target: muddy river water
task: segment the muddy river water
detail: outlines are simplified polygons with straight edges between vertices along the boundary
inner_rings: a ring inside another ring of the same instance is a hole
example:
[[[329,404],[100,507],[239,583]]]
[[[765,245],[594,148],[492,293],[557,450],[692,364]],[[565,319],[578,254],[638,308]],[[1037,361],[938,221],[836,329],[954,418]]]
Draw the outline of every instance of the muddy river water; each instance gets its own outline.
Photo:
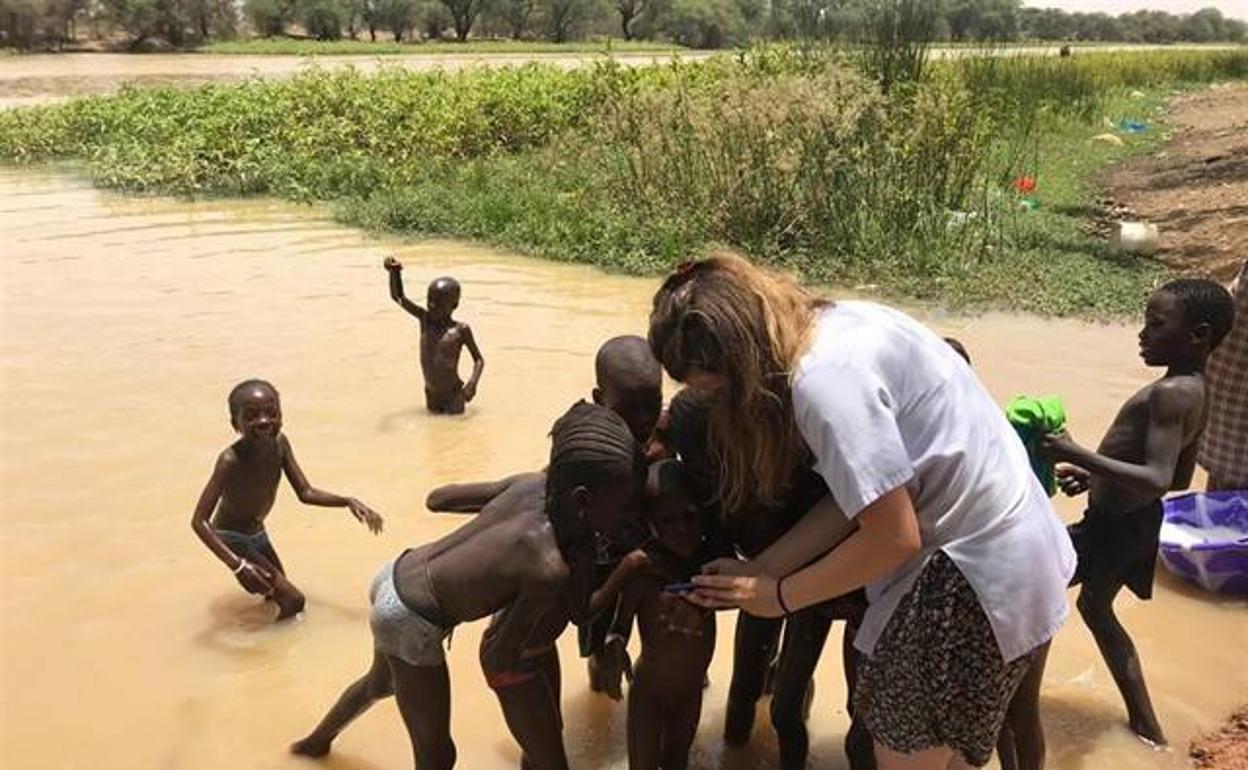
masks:
[[[377,568],[401,549],[447,532],[462,520],[424,511],[423,496],[435,484],[540,467],[551,420],[592,386],[592,352],[609,335],[641,331],[654,283],[453,242],[384,240],[338,226],[311,209],[268,201],[189,202],[120,197],[60,171],[0,169],[0,471],[4,493],[0,528],[0,766],[113,770],[314,767],[284,753],[370,659],[366,587]],[[375,538],[341,510],[304,507],[283,487],[269,525],[293,579],[310,598],[302,619],[275,627],[269,609],[243,593],[190,533],[189,514],[218,451],[232,440],[224,398],[232,383],[253,375],[271,379],[283,394],[287,433],[314,484],[364,498],[386,517],[386,531]],[[1018,391],[1061,393],[1069,405],[1075,437],[1093,442],[1124,398],[1150,375],[1137,358],[1133,327],[993,315],[971,318],[924,314],[929,323],[964,340],[983,379],[1001,402]],[[1217,724],[1248,691],[1248,623],[1244,603],[1218,600],[1177,583],[1160,569],[1155,600],[1145,604],[1124,593],[1117,604],[1140,649],[1161,719],[1176,747]],[[1072,618],[1055,642],[1043,695],[1051,768],[1062,770],[1186,768],[1184,749],[1156,753],[1130,737],[1118,696],[1085,628]],[[460,315],[473,325],[488,362],[478,399],[460,419],[424,415],[413,324],[388,299],[381,259],[391,253],[405,261],[412,294],[436,274],[453,273],[464,285]],[[480,624],[459,629],[452,648],[453,726],[464,769],[516,768],[518,756],[476,664]],[[625,708],[589,692],[571,633],[562,638],[566,739],[574,768],[623,768]],[[693,768],[773,767],[778,754],[763,710],[750,748],[724,750],[721,740],[733,618],[724,613]],[[410,751],[393,703],[383,703],[345,732],[325,766],[342,770],[409,767]],[[813,768],[844,768],[840,745],[846,724],[836,629],[821,667],[812,722]],[[1063,519],[1077,516],[1076,504],[1058,502]]]

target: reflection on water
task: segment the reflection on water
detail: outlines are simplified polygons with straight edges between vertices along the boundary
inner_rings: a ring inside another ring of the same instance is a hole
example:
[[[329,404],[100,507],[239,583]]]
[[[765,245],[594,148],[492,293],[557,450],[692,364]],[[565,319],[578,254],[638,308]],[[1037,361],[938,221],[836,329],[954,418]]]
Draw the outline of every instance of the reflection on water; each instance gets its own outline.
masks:
[[[540,467],[552,418],[591,389],[593,350],[609,335],[642,331],[653,281],[606,275],[584,267],[541,262],[459,243],[386,241],[338,227],[304,208],[266,201],[189,203],[113,196],[75,179],[43,172],[0,170],[0,471],[6,496],[0,538],[0,687],[0,764],[10,768],[309,768],[284,753],[370,660],[366,588],[377,567],[404,547],[441,535],[462,520],[423,511],[424,494],[435,484]],[[273,536],[294,580],[310,598],[306,617],[278,628],[267,622],[271,611],[243,594],[189,531],[190,510],[218,451],[231,440],[224,396],[234,381],[267,376],[282,390],[288,434],[315,484],[362,497],[387,517],[386,532],[374,538],[342,511],[303,507],[284,489],[270,521]],[[942,331],[962,338],[999,401],[1019,391],[1062,393],[1069,404],[1075,437],[1092,442],[1124,398],[1145,378],[1131,328],[999,316],[935,319]],[[1162,576],[1153,603],[1120,598],[1121,615],[1136,639],[1163,723],[1177,746],[1218,722],[1248,687],[1242,656],[1248,642],[1243,603],[1218,602]],[[1073,620],[1053,646],[1044,696],[1052,768],[1184,768],[1183,752],[1153,753],[1129,736],[1116,692],[1085,628]],[[399,255],[413,295],[434,275],[453,273],[465,286],[460,315],[473,325],[487,361],[479,397],[461,418],[431,418],[424,413],[413,323],[388,298],[381,258]],[[476,663],[479,624],[457,632],[451,653],[455,731],[463,767],[475,770],[516,767],[518,757]],[[567,743],[575,767],[624,767],[624,708],[588,692],[571,634],[562,639]],[[726,750],[720,741],[732,632],[725,614],[692,767],[742,770],[775,766],[777,751],[762,709],[753,746]],[[355,770],[409,766],[410,750],[393,705],[386,702],[349,729],[325,767]],[[820,670],[812,727],[812,768],[844,768],[840,745],[846,725],[838,654],[829,654]],[[1062,501],[1062,516],[1073,519],[1078,507]]]

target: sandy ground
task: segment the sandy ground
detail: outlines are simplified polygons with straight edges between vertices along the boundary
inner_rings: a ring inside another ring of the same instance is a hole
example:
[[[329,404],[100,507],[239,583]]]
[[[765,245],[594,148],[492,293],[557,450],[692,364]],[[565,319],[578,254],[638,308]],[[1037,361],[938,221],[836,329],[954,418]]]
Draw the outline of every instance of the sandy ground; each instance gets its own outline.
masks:
[[[1160,259],[1179,270],[1210,273],[1226,281],[1233,276],[1241,260],[1248,256],[1248,84],[1223,85],[1178,97],[1171,105],[1169,116],[1178,129],[1173,139],[1158,153],[1131,161],[1112,172],[1108,179],[1113,218],[1138,218],[1158,224],[1160,232]]]
[[[1193,741],[1190,754],[1196,768],[1203,770],[1248,770],[1248,706],[1244,706],[1235,712],[1220,730]]]

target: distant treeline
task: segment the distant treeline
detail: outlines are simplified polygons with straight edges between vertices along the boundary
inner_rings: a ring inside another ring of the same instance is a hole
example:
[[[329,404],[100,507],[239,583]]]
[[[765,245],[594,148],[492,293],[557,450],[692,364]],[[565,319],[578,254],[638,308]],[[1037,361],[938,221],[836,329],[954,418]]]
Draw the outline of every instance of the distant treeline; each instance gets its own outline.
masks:
[[[93,40],[133,49],[155,46],[181,48],[242,36],[297,36],[322,40],[353,39],[409,41],[432,39],[506,38],[563,42],[592,35],[669,41],[696,48],[721,48],[761,40],[810,39],[852,42],[870,38],[881,9],[907,0],[240,0],[0,0],[0,45],[21,48],[53,48]],[[1248,42],[1248,24],[1207,8],[1186,16],[1147,10],[1113,16],[1101,13],[1069,13],[1056,9],[1022,8],[1020,0],[930,0],[930,39],[955,42],[1090,41],[1141,43]]]

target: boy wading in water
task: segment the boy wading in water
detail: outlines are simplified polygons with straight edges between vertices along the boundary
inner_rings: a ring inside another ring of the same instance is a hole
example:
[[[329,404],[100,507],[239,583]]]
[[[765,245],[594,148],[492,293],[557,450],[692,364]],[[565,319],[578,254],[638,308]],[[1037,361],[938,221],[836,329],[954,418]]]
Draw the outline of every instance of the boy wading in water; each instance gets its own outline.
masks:
[[[484,360],[468,324],[456,321],[451,317],[460,300],[460,284],[452,278],[440,277],[431,282],[427,290],[427,308],[423,308],[407,299],[404,293],[401,273],[404,266],[391,256],[382,263],[389,275],[390,298],[420,322],[421,367],[425,383],[426,406],[429,411],[438,414],[463,414],[466,403],[474,399],[484,365]],[[467,383],[460,380],[458,372],[459,357],[466,346],[473,359],[473,371]]]
[[[1136,648],[1112,611],[1115,597],[1125,585],[1141,599],[1150,599],[1162,516],[1161,497],[1169,491],[1187,488],[1192,477],[1198,443],[1206,418],[1204,370],[1206,359],[1230,329],[1234,312],[1229,294],[1219,285],[1208,280],[1182,279],[1168,283],[1150,297],[1139,336],[1140,354],[1147,365],[1167,367],[1164,375],[1132,396],[1120,410],[1095,453],[1079,446],[1065,433],[1049,435],[1041,446],[1050,458],[1072,464],[1058,468],[1059,483],[1069,496],[1089,491],[1089,505],[1083,519],[1069,528],[1079,560],[1072,584],[1083,583],[1077,605],[1098,646],[1125,701],[1131,729],[1147,741],[1163,745],[1166,740],[1149,698]]]
[[[374,657],[371,670],[347,688],[313,732],[290,747],[295,754],[323,756],[341,730],[378,699],[394,694],[411,741],[418,770],[445,770],[455,765],[456,749],[450,734],[450,685],[442,644],[455,626],[504,610],[491,627],[490,642],[482,656],[495,686],[519,685],[547,675],[542,655],[552,625],[552,608],[560,607],[576,620],[589,608],[596,532],[618,534],[633,522],[644,478],[644,464],[638,447],[621,418],[604,408],[580,402],[554,424],[548,472],[542,485],[537,478],[511,485],[463,527],[436,541],[402,553],[379,572],[370,591]],[[557,732],[559,726],[558,702],[526,716]],[[543,768],[561,757],[532,756],[526,745],[526,766]]]
[[[705,675],[714,652],[716,627],[713,613],[686,602],[678,593],[691,587],[687,582],[705,560],[700,519],[702,514],[679,460],[666,460],[652,465],[648,476],[646,515],[654,539],[644,547],[647,562],[624,587],[617,611],[615,627],[617,631],[608,637],[605,654],[613,659],[610,672],[627,671],[626,635],[636,617],[643,648],[634,669],[628,696],[627,734],[629,770],[684,770],[700,719]]]
[[[200,539],[232,572],[246,590],[272,600],[279,606],[279,620],[291,617],[304,609],[305,596],[287,580],[281,563],[264,529],[264,521],[272,507],[281,476],[284,472],[301,503],[329,507],[347,507],[355,518],[377,533],[382,530],[382,518],[361,501],[316,489],[311,485],[296,461],[289,441],[283,432],[279,393],[269,382],[249,379],[234,387],[227,398],[232,425],[242,437],[221,453],[193,513],[192,528]]]

